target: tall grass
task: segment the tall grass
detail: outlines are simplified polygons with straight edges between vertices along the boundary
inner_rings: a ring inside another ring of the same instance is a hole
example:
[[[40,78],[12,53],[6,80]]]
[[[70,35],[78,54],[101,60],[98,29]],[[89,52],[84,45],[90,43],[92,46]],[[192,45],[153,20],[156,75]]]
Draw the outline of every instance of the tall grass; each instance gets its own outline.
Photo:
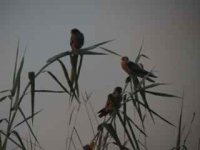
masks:
[[[99,123],[92,105],[90,101],[91,94],[86,93],[80,96],[79,81],[84,55],[106,55],[109,53],[121,57],[121,55],[113,51],[101,46],[113,40],[108,40],[110,41],[101,42],[80,50],[78,54],[80,58],[78,64],[77,76],[75,78],[75,84],[73,84],[69,76],[69,70],[61,58],[70,56],[74,52],[70,51],[66,51],[56,55],[47,60],[47,63],[36,72],[31,70],[28,74],[28,80],[25,87],[21,87],[21,73],[22,75],[25,59],[25,52],[20,61],[19,58],[19,41],[17,47],[13,75],[13,81],[11,87],[7,90],[0,91],[4,96],[0,97],[0,103],[7,100],[9,103],[8,116],[5,118],[0,118],[0,124],[5,123],[6,125],[6,130],[0,129],[0,150],[6,150],[9,143],[13,143],[16,147],[16,149],[21,149],[25,150],[29,149],[33,150],[38,149],[43,149],[40,144],[33,130],[34,117],[42,111],[35,111],[35,96],[38,92],[49,93],[64,93],[68,95],[70,104],[75,103],[78,107],[71,108],[68,124],[68,135],[66,143],[66,150],[77,149],[77,143],[74,142],[74,135],[78,138],[79,143],[84,150],[100,150],[109,149],[110,145],[118,147],[121,150],[139,150],[143,148],[148,149],[147,145],[141,141],[138,135],[141,135],[147,137],[145,125],[145,118],[149,115],[154,123],[156,117],[160,119],[169,125],[175,128],[175,125],[152,109],[148,101],[148,95],[171,98],[181,98],[171,94],[159,92],[154,90],[155,87],[164,86],[166,83],[149,82],[147,80],[150,74],[147,74],[144,78],[140,79],[136,76],[129,76],[125,79],[123,91],[122,95],[123,99],[120,109],[114,109],[112,113],[106,117],[105,117],[103,121]],[[93,136],[89,144],[84,144],[81,139],[78,131],[76,127],[76,122],[81,105],[83,105],[87,114]],[[55,81],[62,90],[40,90],[35,88],[35,81],[39,75],[44,74],[51,77],[52,80]],[[181,145],[181,141],[182,133],[181,135],[182,121],[182,108],[181,110],[176,147],[171,149],[187,149],[186,144],[191,128],[192,123],[194,119],[194,114],[189,130],[184,139],[182,146]],[[66,80],[65,82],[61,82],[56,73],[46,70],[53,63],[58,63]],[[26,114],[23,110],[21,106],[24,99],[25,95],[29,95],[31,99],[30,103],[31,107],[31,111],[30,114]],[[29,130],[30,134],[28,139],[23,138],[16,128],[25,123]],[[146,55],[142,54],[142,45],[135,60],[135,63],[140,63],[141,58],[148,58]],[[95,52],[91,51],[99,47],[107,53],[99,52]],[[131,109],[136,112],[135,116],[139,118],[139,122],[134,120]],[[18,114],[24,119],[17,123],[17,114]],[[95,126],[91,118],[94,117],[98,126]],[[123,137],[120,133],[123,128]],[[71,119],[74,118],[74,123]]]

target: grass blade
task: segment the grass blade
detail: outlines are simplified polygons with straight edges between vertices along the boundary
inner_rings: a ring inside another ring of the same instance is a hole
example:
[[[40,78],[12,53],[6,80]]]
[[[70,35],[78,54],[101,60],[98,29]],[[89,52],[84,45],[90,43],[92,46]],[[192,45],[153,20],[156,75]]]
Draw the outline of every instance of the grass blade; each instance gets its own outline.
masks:
[[[68,72],[63,62],[59,59],[57,60],[61,66],[64,73],[65,78],[70,88],[71,90],[72,88],[72,84],[70,80]]]
[[[95,132],[94,129],[91,118],[88,108],[86,103],[87,99],[86,101],[83,95],[82,96],[82,97],[85,109],[89,120],[92,131],[94,136],[95,136]]]
[[[71,110],[69,121],[68,125],[70,125],[72,120],[74,109],[75,111],[75,107],[73,107],[72,112]]]
[[[70,93],[70,97],[72,92],[73,96],[75,96],[77,101],[78,101],[79,104],[80,102],[75,93],[75,89],[73,89],[73,85],[69,77],[68,71],[67,70],[64,64],[61,60],[58,59],[58,61],[60,64],[64,73],[65,77],[70,88],[70,92],[69,95]]]
[[[23,147],[19,144],[13,139],[9,136],[10,137],[7,137],[9,140],[22,149]],[[1,130],[0,129],[0,133],[6,137],[7,135]],[[5,145],[3,145],[2,148],[2,150],[5,150]]]
[[[142,87],[137,89],[137,90],[134,91],[134,94],[140,91],[140,90],[144,90],[155,87],[162,85],[166,85],[166,83],[155,83],[145,86]]]
[[[4,120],[8,125],[8,121],[7,118],[2,118],[4,119],[0,119],[0,125]]]
[[[9,91],[11,90],[4,90],[0,91],[0,93],[4,93]]]
[[[124,128],[128,138],[131,144],[133,149],[136,149],[131,137],[128,131],[126,126],[125,126],[122,118],[120,114],[119,113],[118,111],[117,114],[117,115],[123,127]]]
[[[185,144],[189,135],[191,131],[191,127],[195,118],[195,111],[193,114],[192,120],[191,120],[189,129],[184,140],[184,144]]]
[[[177,150],[180,150],[181,142],[181,135],[182,121],[182,116],[183,106],[183,102],[182,100],[181,110],[179,119],[178,132],[177,137],[176,146]]]
[[[80,58],[78,69],[77,74],[75,80],[75,88],[74,88],[77,92],[78,96],[79,94],[79,89],[78,80],[80,75],[80,71],[82,66],[83,59],[83,55],[81,55]]]
[[[19,81],[21,77],[21,73],[23,68],[24,62],[24,55],[21,61],[20,66],[18,70],[16,78],[13,85],[12,91],[11,92],[13,97],[15,94],[16,90],[19,83]]]
[[[127,121],[129,128],[131,132],[133,138],[135,142],[135,144],[138,150],[140,150],[140,148],[137,140],[135,134],[131,125],[129,121]]]
[[[164,118],[154,111],[152,109],[148,108],[146,108],[159,118],[164,121],[170,125],[174,126],[176,126]],[[145,107],[145,105],[143,103],[139,102],[141,105]]]
[[[69,92],[64,86],[57,78],[54,74],[49,71],[44,71],[47,72],[57,83],[65,92],[69,94]]]
[[[16,137],[19,141],[23,150],[27,150],[26,149],[22,140],[18,132],[14,130],[12,132]]]
[[[119,147],[119,149],[122,145],[117,134],[116,133],[115,129],[113,128],[112,124],[103,123],[102,126],[106,128],[106,129],[110,134],[116,142]]]
[[[14,106],[13,105],[14,110],[17,110],[18,106],[19,108],[20,102],[20,98],[19,100],[20,92],[21,82],[21,78],[22,77],[18,78],[16,85],[17,85],[16,88],[17,91],[16,94]],[[13,117],[13,119],[14,119],[14,118]]]
[[[150,108],[146,98],[146,94],[144,90],[141,90],[140,93],[141,96],[143,101],[147,108]],[[153,116],[150,110],[149,113],[154,123],[155,123],[154,117]]]
[[[3,142],[2,144],[1,132],[0,133],[0,150],[2,150]]]
[[[8,96],[4,96],[0,98],[0,102],[4,101]]]
[[[118,56],[123,57],[121,55],[106,48],[102,47],[99,47],[105,51]]]
[[[92,46],[85,48],[79,50],[81,51],[88,51],[96,48],[100,46],[110,42],[114,40],[113,38],[113,40],[103,41],[105,42],[98,43]]]
[[[31,110],[32,118],[32,122],[33,124],[34,117],[34,113],[35,99],[35,73],[33,72],[29,72],[28,75],[30,81],[31,87]]]
[[[62,52],[52,57],[47,60],[47,63],[51,63],[55,61],[56,61],[56,60],[68,55],[72,54],[74,52],[68,51],[64,52]],[[94,45],[86,48],[80,49],[79,48],[80,53],[82,51],[86,51],[91,50],[97,48],[97,47],[105,44],[114,40],[107,40],[109,41],[105,41]]]
[[[33,92],[42,93],[65,93],[65,91],[61,91],[49,90],[36,90]]]
[[[159,118],[170,125],[175,127],[176,126],[164,118],[154,111],[152,109],[148,108],[147,109],[150,111]],[[139,101],[136,101],[141,105],[146,108],[146,107],[144,106],[146,105]],[[131,98],[130,100],[132,100]]]
[[[83,146],[83,144],[79,135],[75,127],[74,126],[74,130],[76,134],[81,145],[82,148]]]
[[[105,53],[95,52],[89,51],[81,51],[77,54],[82,55],[108,55]]]
[[[145,132],[141,129],[139,127],[131,118],[126,115],[125,118],[126,116],[126,120],[132,123],[144,136],[147,136]]]
[[[66,52],[62,52],[52,57],[47,60],[47,63],[51,63],[65,56],[72,54],[72,52],[68,51],[64,51]]]
[[[35,142],[36,140],[39,145],[39,142],[34,133],[31,127],[28,122],[28,120],[26,120],[26,117],[24,113],[20,107],[19,106],[19,110],[22,116],[25,121],[26,124],[28,128],[35,140]]]
[[[177,98],[182,98],[171,94],[163,93],[150,91],[144,91],[147,93],[158,96],[166,97]]]
[[[15,125],[13,128],[15,128],[26,122],[34,116],[41,112],[43,110],[39,110],[41,111],[38,111],[32,115],[31,113],[31,116],[30,116],[26,118],[22,121]]]
[[[19,39],[18,42],[16,54],[15,63],[13,77],[13,87],[15,83],[16,74],[17,66],[19,51]]]
[[[141,46],[139,50],[139,52],[135,60],[135,63],[138,63],[140,59],[141,55],[141,52],[143,48],[144,40],[143,38]]]

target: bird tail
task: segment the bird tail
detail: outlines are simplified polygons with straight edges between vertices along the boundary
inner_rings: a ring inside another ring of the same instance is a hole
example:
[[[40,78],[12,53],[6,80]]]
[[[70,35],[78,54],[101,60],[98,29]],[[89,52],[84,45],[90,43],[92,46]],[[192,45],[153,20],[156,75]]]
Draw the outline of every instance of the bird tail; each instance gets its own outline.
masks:
[[[71,80],[72,84],[73,84],[75,80],[77,75],[76,72],[77,64],[78,56],[74,55],[76,56],[71,56],[71,67],[72,65],[71,74]]]
[[[105,110],[107,109],[104,108],[102,109],[99,111],[98,110],[98,114],[99,118],[103,118],[102,117],[107,115],[109,112]]]

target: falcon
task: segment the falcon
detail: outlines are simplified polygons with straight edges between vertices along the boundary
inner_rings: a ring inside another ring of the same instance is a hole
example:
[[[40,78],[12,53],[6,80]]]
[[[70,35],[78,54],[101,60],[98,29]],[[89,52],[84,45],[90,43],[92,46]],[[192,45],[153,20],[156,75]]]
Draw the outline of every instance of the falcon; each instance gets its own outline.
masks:
[[[154,74],[143,69],[143,66],[140,65],[129,60],[130,59],[126,56],[125,56],[121,58],[121,66],[122,68],[127,74],[132,75],[136,75],[138,77],[142,78],[146,76],[147,75],[148,75],[147,80],[152,81],[150,82],[155,82],[150,78],[153,77],[151,78],[156,78],[158,77],[154,75]]]
[[[70,44],[73,54],[70,56],[72,68],[71,73],[71,78],[72,84],[76,76],[76,72],[78,57],[77,53],[79,49],[83,46],[84,42],[84,37],[83,33],[82,33],[77,29],[75,28],[71,30],[71,33]]]
[[[101,119],[104,115],[105,116],[113,111],[114,108],[119,109],[120,107],[120,106],[122,99],[122,93],[121,95],[122,91],[122,88],[120,87],[116,87],[113,92],[114,93],[110,93],[107,98],[107,101],[105,107],[103,108],[98,112],[98,115]]]

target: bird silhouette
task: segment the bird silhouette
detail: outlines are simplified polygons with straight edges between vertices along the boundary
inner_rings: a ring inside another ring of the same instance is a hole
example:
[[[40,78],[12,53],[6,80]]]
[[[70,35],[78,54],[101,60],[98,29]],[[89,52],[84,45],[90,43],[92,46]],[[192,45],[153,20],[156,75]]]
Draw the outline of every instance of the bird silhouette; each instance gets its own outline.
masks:
[[[112,112],[114,108],[118,109],[120,108],[121,100],[122,102],[122,97],[121,92],[122,94],[122,88],[120,87],[116,87],[113,92],[114,93],[111,93],[108,95],[106,104],[104,108],[102,108],[99,112],[98,110],[98,115],[100,118],[107,115],[108,114]]]
[[[158,77],[154,75],[154,74],[143,69],[143,66],[133,62],[129,60],[130,59],[126,56],[125,56],[121,58],[121,65],[122,69],[128,74],[131,75],[137,75],[135,76],[140,77],[142,78],[146,76],[147,74],[148,76],[149,77],[145,78],[151,82],[155,82],[150,78],[153,77],[151,78],[156,78]]]
[[[73,54],[70,56],[72,68],[71,71],[71,80],[73,85],[74,80],[76,76],[76,72],[78,57],[77,53],[82,46],[83,46],[84,42],[84,37],[83,33],[82,33],[77,29],[75,28],[71,30],[71,33],[70,44]]]

